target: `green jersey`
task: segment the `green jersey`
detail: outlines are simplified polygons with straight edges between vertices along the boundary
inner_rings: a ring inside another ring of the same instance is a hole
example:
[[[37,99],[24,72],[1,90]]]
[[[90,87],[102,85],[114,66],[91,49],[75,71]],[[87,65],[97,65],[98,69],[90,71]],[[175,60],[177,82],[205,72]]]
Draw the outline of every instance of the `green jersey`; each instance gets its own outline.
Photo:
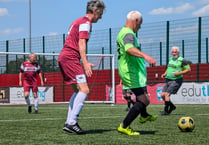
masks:
[[[140,50],[141,52],[141,48],[135,33],[129,28],[127,27],[123,27],[118,34],[117,38],[118,56],[118,69],[120,77],[121,78],[124,85],[128,88],[135,88],[144,87],[146,86],[147,78],[147,74],[146,69],[145,62],[144,58],[141,58],[133,56],[125,52],[129,49],[133,47],[134,47]]]
[[[190,66],[186,60],[182,57],[181,56],[177,58],[170,57],[169,60],[169,65],[168,63],[166,78],[169,79],[173,80],[178,79],[183,77],[183,75],[177,76],[177,77],[173,75],[177,72],[181,72],[182,70],[189,69],[190,67]]]
[[[129,88],[124,85],[123,84],[123,89],[131,89]]]

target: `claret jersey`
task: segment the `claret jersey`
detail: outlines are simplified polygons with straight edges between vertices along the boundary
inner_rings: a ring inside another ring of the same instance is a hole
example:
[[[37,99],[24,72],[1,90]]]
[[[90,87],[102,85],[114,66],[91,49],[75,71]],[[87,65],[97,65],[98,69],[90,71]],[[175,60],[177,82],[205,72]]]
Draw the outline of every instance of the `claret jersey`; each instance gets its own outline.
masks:
[[[88,42],[90,35],[90,33],[92,28],[92,24],[88,18],[86,17],[81,17],[76,20],[70,25],[67,36],[65,41],[64,46],[59,56],[58,61],[64,60],[62,61],[68,60],[74,58],[79,58],[80,60],[79,48],[79,44],[78,46],[79,39],[86,39]]]
[[[64,77],[64,79],[67,84],[76,83],[76,76],[79,75],[83,75],[85,74],[83,68],[83,67],[80,63],[81,55],[80,57],[79,48],[79,39],[84,39],[87,41],[89,40],[90,34],[92,28],[92,24],[88,17],[81,17],[76,20],[70,25],[66,39],[62,50],[58,58],[58,61],[60,69]]]
[[[20,68],[20,72],[24,73],[23,74],[23,82],[24,86],[36,86],[37,84],[37,73],[38,75],[41,71],[40,67],[37,62],[33,63],[28,62],[30,61],[26,61],[22,63]]]

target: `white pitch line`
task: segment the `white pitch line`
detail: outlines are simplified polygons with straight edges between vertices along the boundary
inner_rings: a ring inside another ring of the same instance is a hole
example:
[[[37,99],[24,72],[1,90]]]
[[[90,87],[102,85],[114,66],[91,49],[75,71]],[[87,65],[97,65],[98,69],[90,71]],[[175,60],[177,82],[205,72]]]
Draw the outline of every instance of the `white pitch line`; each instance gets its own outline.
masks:
[[[34,121],[53,121],[60,120],[64,120],[64,118],[41,118],[39,119],[22,119],[8,120],[0,120],[0,122],[19,122]],[[85,119],[83,120],[88,119],[101,119],[116,118],[121,118],[125,116],[105,116],[103,117],[80,117],[80,119]]]
[[[0,122],[19,122],[32,121],[48,121],[57,120],[61,120],[64,118],[42,118],[40,119],[22,119],[8,120],[0,120]]]
[[[8,120],[0,120],[0,122],[20,122],[35,121],[54,121],[59,120],[63,120],[66,118],[62,117],[64,118],[45,118],[31,119],[22,119]],[[82,116],[84,117],[80,117],[80,119],[84,120],[89,119],[109,119],[112,118],[110,119],[118,118],[122,118],[126,116],[109,116],[95,117],[94,116],[88,117]],[[209,116],[209,114],[194,114],[192,115],[201,116]]]
[[[209,114],[194,114],[197,116],[209,116]]]

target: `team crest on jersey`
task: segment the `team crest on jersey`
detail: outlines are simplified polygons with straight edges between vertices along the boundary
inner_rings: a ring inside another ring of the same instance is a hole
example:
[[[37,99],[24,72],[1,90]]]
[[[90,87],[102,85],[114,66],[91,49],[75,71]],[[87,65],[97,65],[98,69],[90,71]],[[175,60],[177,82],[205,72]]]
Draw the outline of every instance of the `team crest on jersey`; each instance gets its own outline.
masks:
[[[78,77],[78,79],[83,79],[83,76],[79,76],[81,77]]]
[[[81,75],[76,75],[77,84],[78,83],[83,83],[87,82],[86,79],[85,75],[83,74]]]

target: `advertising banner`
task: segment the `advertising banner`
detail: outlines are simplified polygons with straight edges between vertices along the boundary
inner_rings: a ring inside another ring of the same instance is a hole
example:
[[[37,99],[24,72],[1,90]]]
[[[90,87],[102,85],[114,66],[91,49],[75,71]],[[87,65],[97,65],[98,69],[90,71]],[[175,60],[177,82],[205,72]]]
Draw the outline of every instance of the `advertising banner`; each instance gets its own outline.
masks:
[[[176,94],[172,94],[170,98],[173,103],[176,104],[209,104],[209,84],[208,82],[200,83],[196,83],[192,82],[190,83],[184,82]],[[150,94],[150,103],[153,104],[160,104],[164,102],[160,96],[162,89],[165,84],[166,83],[159,83],[161,84],[152,85],[148,85],[147,87]]]
[[[177,94],[171,96],[172,101],[176,104],[209,104],[209,83],[207,82],[203,82],[205,83],[183,83],[179,90],[178,90]]]
[[[199,83],[195,83],[191,82],[191,83],[184,82],[176,94],[172,94],[170,98],[173,103],[176,104],[209,104],[209,82]],[[150,96],[150,104],[164,104],[164,102],[161,97],[161,93],[165,83],[159,83],[157,84],[148,84],[147,87],[148,92]],[[116,103],[119,104],[123,103],[127,103],[125,99],[123,98],[122,93],[122,87],[119,87],[119,85],[116,85]],[[133,96],[132,94],[132,99],[135,98],[134,94]],[[106,88],[107,89],[108,89],[107,85]],[[107,97],[109,96],[108,94]]]
[[[42,87],[38,87],[38,91],[39,90],[37,93],[39,100],[39,104],[52,103],[53,101],[53,95],[54,93],[53,86],[46,86]],[[23,87],[11,87],[9,88],[10,96],[10,103],[15,103],[19,104],[20,102],[20,104],[25,103],[25,101]],[[33,103],[33,94],[31,90],[30,89],[29,98],[31,99],[31,103]]]
[[[9,88],[7,87],[0,87],[0,103],[9,103]]]
[[[159,83],[157,84],[148,84],[147,87],[148,92],[150,96],[150,104],[164,104],[164,102],[161,97],[161,93],[163,88],[165,84],[166,83]]]

